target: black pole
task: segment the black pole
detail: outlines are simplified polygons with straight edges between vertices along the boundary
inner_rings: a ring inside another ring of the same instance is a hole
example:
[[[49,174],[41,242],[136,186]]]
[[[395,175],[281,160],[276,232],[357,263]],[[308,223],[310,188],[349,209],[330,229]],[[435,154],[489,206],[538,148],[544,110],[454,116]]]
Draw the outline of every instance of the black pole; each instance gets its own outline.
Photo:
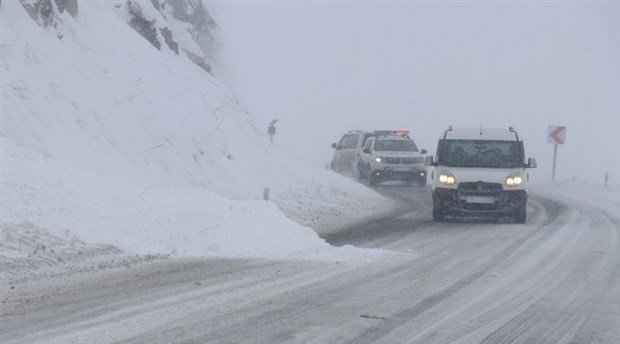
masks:
[[[552,169],[552,181],[555,181],[556,171],[557,150],[557,144],[554,144],[553,162]]]

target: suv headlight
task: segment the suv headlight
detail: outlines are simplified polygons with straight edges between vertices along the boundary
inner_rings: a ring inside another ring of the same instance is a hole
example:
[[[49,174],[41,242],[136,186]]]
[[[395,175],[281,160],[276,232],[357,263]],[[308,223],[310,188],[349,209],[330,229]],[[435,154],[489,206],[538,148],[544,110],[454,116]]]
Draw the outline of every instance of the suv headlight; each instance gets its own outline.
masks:
[[[378,157],[374,157],[374,161],[377,163],[382,163],[383,161],[383,159],[382,158],[377,156]]]
[[[456,182],[455,176],[449,171],[444,170],[439,173],[438,179],[440,183],[447,185],[454,185]]]
[[[508,187],[512,187],[521,185],[523,181],[523,179],[521,173],[517,172],[510,175],[506,178],[505,183]]]

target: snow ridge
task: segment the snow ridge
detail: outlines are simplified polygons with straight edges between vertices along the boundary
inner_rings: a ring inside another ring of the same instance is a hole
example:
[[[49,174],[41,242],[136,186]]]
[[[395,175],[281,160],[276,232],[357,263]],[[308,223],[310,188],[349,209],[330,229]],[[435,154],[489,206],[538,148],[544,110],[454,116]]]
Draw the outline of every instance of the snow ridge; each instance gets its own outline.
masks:
[[[16,258],[19,241],[56,242],[62,238],[79,246],[91,245],[93,250],[111,245],[106,254],[115,250],[128,255],[152,255],[326,259],[367,258],[378,254],[365,250],[332,248],[308,228],[294,221],[309,225],[324,224],[344,214],[356,219],[361,215],[372,217],[394,210],[397,204],[358,184],[330,172],[314,168],[286,155],[257,131],[251,117],[230,91],[186,56],[178,55],[162,43],[160,52],[130,26],[131,16],[125,7],[137,2],[80,2],[77,14],[54,10],[55,25],[37,25],[21,3],[1,2],[2,30],[1,186],[2,190],[0,256]],[[173,20],[175,8],[165,1],[139,2],[144,18],[158,23]],[[170,35],[187,51],[204,50],[190,45],[197,33],[179,24]],[[273,203],[261,200],[263,187],[271,187]],[[72,252],[72,246],[54,252]],[[187,15],[202,11],[198,6]],[[46,263],[54,260],[48,256],[42,258]],[[157,40],[164,36],[157,30]]]

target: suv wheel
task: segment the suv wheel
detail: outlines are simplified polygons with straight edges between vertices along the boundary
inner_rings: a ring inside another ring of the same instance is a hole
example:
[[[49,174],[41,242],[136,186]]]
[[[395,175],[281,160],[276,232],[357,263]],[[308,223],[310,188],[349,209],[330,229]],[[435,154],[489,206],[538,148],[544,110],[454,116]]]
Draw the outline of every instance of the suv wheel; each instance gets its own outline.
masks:
[[[361,168],[361,164],[359,163],[358,162],[357,169],[357,174],[356,172],[357,176],[357,180],[359,181],[363,181],[363,173]]]
[[[418,177],[418,185],[422,187],[426,186],[427,185],[427,181],[426,176],[420,176],[422,177]]]
[[[373,186],[377,185],[378,181],[378,177],[374,175],[375,174],[371,172],[373,171],[369,171],[369,177],[368,175],[369,185]]]

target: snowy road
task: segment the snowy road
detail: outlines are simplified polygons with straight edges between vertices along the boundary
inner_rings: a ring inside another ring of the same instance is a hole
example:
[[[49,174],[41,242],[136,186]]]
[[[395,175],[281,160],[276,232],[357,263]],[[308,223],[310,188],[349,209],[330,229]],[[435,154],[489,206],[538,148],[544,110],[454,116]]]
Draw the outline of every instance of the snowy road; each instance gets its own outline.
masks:
[[[409,201],[414,211],[400,216],[330,235],[326,240],[335,245],[351,244],[400,252],[397,256],[368,264],[249,260],[178,260],[147,264],[124,270],[16,287],[2,292],[2,343],[170,342],[205,343],[276,343],[280,342],[347,343],[620,343],[620,217],[618,199],[590,199],[582,201],[543,190],[534,193],[529,204],[529,217],[526,225],[483,223],[432,223],[429,190],[423,188],[388,186],[379,188],[383,193]]]

